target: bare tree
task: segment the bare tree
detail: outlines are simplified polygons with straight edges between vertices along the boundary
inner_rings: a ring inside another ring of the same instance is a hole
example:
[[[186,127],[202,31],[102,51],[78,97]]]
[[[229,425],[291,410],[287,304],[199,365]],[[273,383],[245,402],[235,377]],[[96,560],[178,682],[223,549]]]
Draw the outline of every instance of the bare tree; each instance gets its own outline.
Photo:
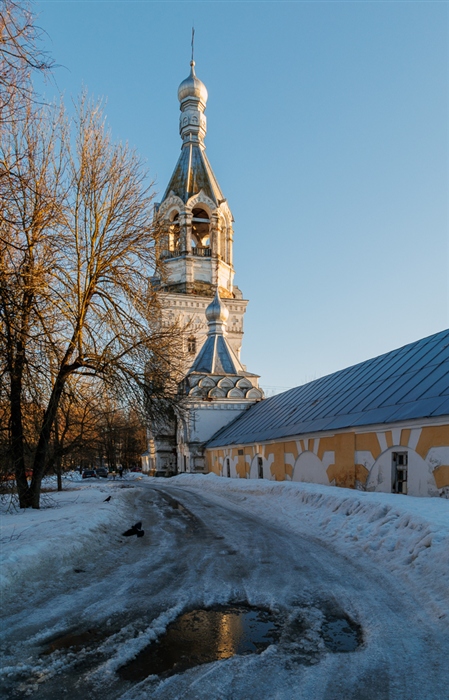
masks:
[[[10,454],[20,493],[27,489],[26,470],[26,434],[24,418],[29,416],[26,406],[38,407],[44,381],[43,369],[46,363],[46,350],[45,327],[51,316],[51,301],[49,297],[49,285],[56,259],[51,241],[62,222],[61,202],[64,194],[62,179],[64,164],[62,144],[65,140],[63,114],[46,108],[37,113],[29,107],[20,121],[13,121],[2,132],[0,143],[0,195],[2,206],[0,217],[0,341],[2,394],[7,396],[9,411]]]
[[[106,383],[87,377],[82,377],[74,375],[66,384],[60,403],[52,434],[49,457],[47,465],[47,473],[55,472],[58,477],[58,491],[62,488],[61,476],[64,469],[83,464],[90,466],[105,465],[115,469],[120,463],[125,469],[140,465],[140,456],[146,448],[145,419],[138,410],[122,397],[120,401],[109,393]]]
[[[116,402],[106,398],[97,416],[99,420],[97,424],[98,434],[98,461],[105,461],[109,467],[115,469],[119,466],[128,469],[140,465],[140,456],[146,448],[146,433],[144,421],[140,413],[130,406],[119,406]]]
[[[50,126],[43,124],[50,116],[47,108],[41,122],[32,118],[16,123],[9,143],[2,143],[1,160],[7,172],[1,194],[8,206],[1,222],[0,276],[0,352],[6,360],[4,373],[10,402],[11,447],[21,507],[39,507],[41,481],[48,464],[52,436],[64,391],[71,376],[78,375],[97,377],[106,382],[112,391],[134,393],[151,418],[160,418],[178,403],[177,388],[183,365],[180,328],[162,325],[157,295],[149,283],[149,277],[156,263],[154,251],[159,234],[152,221],[152,195],[141,161],[126,145],[114,144],[105,126],[100,107],[83,98],[78,106],[73,133],[69,133],[63,115],[54,113]],[[43,407],[33,462],[31,483],[27,481],[24,454],[23,408],[26,400],[33,399]]]
[[[0,125],[5,122],[10,122],[22,118],[29,102],[34,100],[35,94],[31,78],[34,73],[48,74],[53,66],[53,62],[40,47],[41,30],[37,27],[30,3],[25,0],[18,2],[11,0],[0,0]]]
[[[46,474],[54,472],[57,476],[57,485],[58,491],[62,490],[62,475],[64,467],[74,458],[78,457],[79,463],[79,455],[90,455],[90,461],[94,461],[92,456],[96,454],[101,426],[103,403],[103,391],[98,392],[100,382],[73,375],[67,381],[58,407],[58,411],[54,423],[50,443],[46,469]]]

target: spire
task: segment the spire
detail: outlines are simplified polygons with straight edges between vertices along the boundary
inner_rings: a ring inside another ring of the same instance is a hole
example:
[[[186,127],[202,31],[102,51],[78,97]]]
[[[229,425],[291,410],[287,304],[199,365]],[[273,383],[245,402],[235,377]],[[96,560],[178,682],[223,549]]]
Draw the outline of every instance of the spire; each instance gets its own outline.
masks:
[[[192,55],[190,75],[181,83],[178,89],[178,96],[181,111],[179,129],[183,143],[180,157],[164,194],[162,201],[172,192],[186,202],[193,195],[198,194],[201,190],[217,205],[225,200],[211,167],[205,152],[206,119],[205,112],[208,95],[207,89],[202,81],[197,78],[195,71],[195,62]]]
[[[205,342],[189,372],[199,372],[218,375],[231,375],[246,374],[240,362],[230,346],[226,338],[226,328],[229,311],[221,300],[217,289],[214,299],[209,305],[206,310],[206,316],[209,326],[208,336]]]

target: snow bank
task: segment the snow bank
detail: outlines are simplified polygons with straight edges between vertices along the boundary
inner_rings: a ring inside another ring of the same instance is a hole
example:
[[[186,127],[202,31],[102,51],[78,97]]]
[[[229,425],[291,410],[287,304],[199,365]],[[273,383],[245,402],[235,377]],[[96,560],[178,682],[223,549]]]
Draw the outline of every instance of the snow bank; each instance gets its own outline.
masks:
[[[425,498],[365,492],[319,485],[302,483],[233,479],[210,474],[206,476],[198,475],[181,475],[169,481],[199,491],[223,496],[267,520],[275,521],[302,534],[315,537],[325,544],[331,544],[335,550],[350,557],[368,557],[378,566],[412,585],[421,603],[433,614],[439,617],[449,614],[449,503],[447,499]]]
[[[41,509],[14,510],[9,507],[6,501],[1,504],[0,566],[0,588],[4,601],[17,590],[17,584],[28,580],[45,579],[55,574],[59,577],[66,566],[72,566],[82,552],[95,546],[97,540],[95,533],[107,531],[111,524],[117,520],[117,509],[130,498],[130,491],[135,491],[135,482],[124,488],[126,481],[98,480],[83,480],[75,473],[63,481],[63,492],[52,491],[56,486],[54,477],[45,480],[43,486],[44,492],[41,499]],[[112,496],[112,501],[104,502],[108,496]]]

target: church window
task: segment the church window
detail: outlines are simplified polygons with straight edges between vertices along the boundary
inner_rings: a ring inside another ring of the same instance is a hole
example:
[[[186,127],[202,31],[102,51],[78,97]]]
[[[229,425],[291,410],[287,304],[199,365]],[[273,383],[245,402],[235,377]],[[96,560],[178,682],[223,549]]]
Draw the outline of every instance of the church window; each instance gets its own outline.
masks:
[[[229,458],[226,459],[227,472],[227,476],[229,479],[231,475],[230,472],[230,463]]]
[[[196,352],[196,338],[192,336],[188,338],[187,344],[188,348],[188,352],[191,354],[195,354]]]
[[[263,479],[263,461],[261,457],[258,457],[258,477],[259,479]]]
[[[392,452],[392,493],[400,493],[407,494],[407,483],[408,461],[408,452]]]

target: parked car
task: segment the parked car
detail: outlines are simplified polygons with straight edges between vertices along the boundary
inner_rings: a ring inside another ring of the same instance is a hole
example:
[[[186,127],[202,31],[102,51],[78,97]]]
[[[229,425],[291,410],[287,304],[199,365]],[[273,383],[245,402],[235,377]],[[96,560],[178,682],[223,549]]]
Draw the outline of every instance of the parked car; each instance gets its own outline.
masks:
[[[109,473],[109,471],[107,467],[99,467],[95,470],[96,472],[97,477],[107,478]]]
[[[93,469],[84,469],[82,473],[82,477],[83,479],[88,478],[96,478],[97,476],[96,471]]]

